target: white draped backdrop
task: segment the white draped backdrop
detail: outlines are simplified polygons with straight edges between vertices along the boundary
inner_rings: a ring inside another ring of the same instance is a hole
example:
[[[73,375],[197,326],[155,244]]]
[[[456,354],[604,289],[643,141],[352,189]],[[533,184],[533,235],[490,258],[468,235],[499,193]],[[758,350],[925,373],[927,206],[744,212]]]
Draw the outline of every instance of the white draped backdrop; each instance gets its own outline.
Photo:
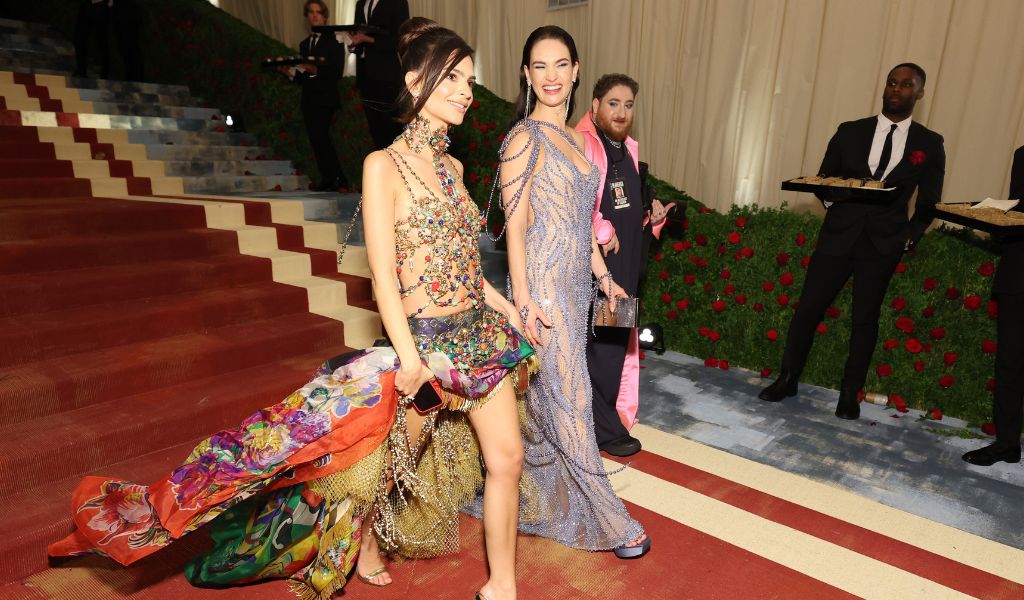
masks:
[[[890,67],[904,60],[919,63],[929,73],[925,99],[918,106],[914,119],[945,136],[948,160],[944,202],[1006,197],[1012,151],[1024,141],[1024,0],[593,0],[581,7],[547,11],[547,0],[410,0],[411,14],[430,17],[459,32],[477,49],[477,74],[486,86],[506,99],[514,99],[523,42],[531,30],[546,23],[562,26],[574,36],[581,56],[581,109],[587,107],[593,82],[604,72],[625,72],[641,84],[634,133],[653,172],[711,206],[726,211],[731,204],[788,205],[819,210],[806,196],[777,190],[782,179],[816,171],[828,140],[838,123],[878,112],[884,77]],[[220,7],[293,47],[306,34],[299,0],[219,0]],[[334,22],[351,23],[356,0],[328,0]]]

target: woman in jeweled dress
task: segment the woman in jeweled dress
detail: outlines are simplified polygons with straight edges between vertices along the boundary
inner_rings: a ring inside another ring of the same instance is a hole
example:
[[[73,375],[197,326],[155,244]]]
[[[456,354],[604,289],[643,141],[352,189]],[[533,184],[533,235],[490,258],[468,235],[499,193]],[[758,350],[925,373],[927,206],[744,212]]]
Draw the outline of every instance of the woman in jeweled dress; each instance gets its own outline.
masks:
[[[574,42],[567,32],[555,26],[544,26],[530,34],[523,51],[520,95],[515,109],[521,120],[512,127],[502,146],[498,183],[506,216],[511,295],[522,316],[527,338],[537,350],[541,371],[531,380],[527,394],[524,477],[537,488],[537,499],[525,497],[520,530],[551,538],[571,547],[593,551],[612,550],[625,559],[640,556],[650,548],[650,540],[613,491],[593,434],[592,392],[586,362],[586,336],[590,334],[589,314],[596,282],[608,297],[626,297],[624,290],[614,282],[597,247],[590,216],[600,179],[596,168],[582,155],[583,138],[566,124],[573,107],[579,63]]]
[[[368,156],[364,164],[363,209],[368,255],[376,300],[391,346],[372,348],[326,362],[311,381],[278,404],[253,413],[236,429],[221,431],[200,443],[180,467],[150,486],[99,477],[86,477],[73,494],[76,532],[49,547],[51,556],[99,553],[129,565],[205,525],[211,532],[214,548],[190,562],[185,572],[195,586],[222,586],[287,577],[300,599],[325,600],[342,587],[352,570],[368,585],[392,583],[377,547],[409,557],[431,556],[458,549],[458,513],[483,490],[483,518],[489,577],[477,597],[491,600],[516,598],[514,565],[522,449],[515,390],[535,353],[518,332],[518,311],[483,279],[478,248],[480,213],[463,186],[461,164],[446,153],[448,126],[461,123],[473,100],[473,51],[457,34],[426,19],[414,18],[403,25],[400,45],[407,86],[407,129],[391,146]],[[424,384],[432,386],[442,400],[442,408],[421,414],[410,405]],[[481,456],[487,471],[485,486],[480,466]]]

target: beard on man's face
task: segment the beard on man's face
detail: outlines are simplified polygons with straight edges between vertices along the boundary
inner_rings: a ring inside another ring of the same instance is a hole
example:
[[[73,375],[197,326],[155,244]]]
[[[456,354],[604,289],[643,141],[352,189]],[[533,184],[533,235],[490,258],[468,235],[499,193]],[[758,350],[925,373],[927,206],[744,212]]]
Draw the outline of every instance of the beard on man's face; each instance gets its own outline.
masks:
[[[605,135],[613,141],[620,142],[624,141],[630,135],[632,124],[632,119],[628,117],[622,118],[618,120],[614,119],[612,115],[599,112],[596,118],[598,126]]]

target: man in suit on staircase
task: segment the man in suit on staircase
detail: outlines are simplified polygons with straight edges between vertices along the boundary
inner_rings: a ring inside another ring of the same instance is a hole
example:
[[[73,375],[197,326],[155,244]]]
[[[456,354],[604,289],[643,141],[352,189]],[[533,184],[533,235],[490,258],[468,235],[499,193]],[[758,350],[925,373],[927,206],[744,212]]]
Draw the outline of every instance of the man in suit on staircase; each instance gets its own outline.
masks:
[[[844,419],[859,419],[858,392],[862,389],[877,339],[880,310],[892,274],[903,253],[916,245],[933,219],[934,206],[940,199],[944,179],[945,155],[942,136],[911,120],[916,102],[924,96],[926,75],[922,67],[906,62],[889,71],[882,96],[883,107],[880,115],[841,124],[829,143],[819,171],[820,175],[885,180],[887,187],[899,188],[895,195],[881,201],[863,201],[818,195],[827,210],[810,263],[799,303],[790,324],[779,378],[758,395],[763,401],[776,402],[797,393],[799,379],[811,347],[816,328],[839,291],[853,276],[853,301],[850,345],[835,415]],[[913,216],[908,219],[908,205],[916,189],[917,198]]]
[[[996,359],[995,364],[994,421],[996,428],[996,441],[988,446],[963,454],[963,460],[979,466],[989,466],[997,462],[1018,463],[1021,457],[1021,434],[1024,417],[1024,236],[1005,239],[1001,245],[1001,258],[994,278],[992,290],[993,296],[998,302]],[[1009,197],[1021,201],[1014,210],[1024,211],[1024,145],[1016,150],[1012,164]]]
[[[402,131],[403,127],[398,121],[397,99],[404,86],[404,79],[397,50],[400,25],[409,18],[408,0],[358,0],[355,10],[355,25],[371,25],[379,29],[371,35],[361,32],[351,35],[350,47],[357,57],[356,66],[357,86],[375,148],[382,149],[390,145]]]
[[[345,48],[330,34],[313,33],[299,43],[299,55],[317,57],[324,60],[316,64],[303,64],[283,71],[302,87],[301,106],[307,132],[322,180],[312,188],[317,191],[336,191],[341,187],[348,187],[348,183],[342,171],[330,137],[330,128],[333,117],[340,107],[340,96],[338,90],[338,80],[343,76]],[[326,4],[321,0],[307,0],[304,6],[304,14],[310,27],[325,25],[329,14]]]

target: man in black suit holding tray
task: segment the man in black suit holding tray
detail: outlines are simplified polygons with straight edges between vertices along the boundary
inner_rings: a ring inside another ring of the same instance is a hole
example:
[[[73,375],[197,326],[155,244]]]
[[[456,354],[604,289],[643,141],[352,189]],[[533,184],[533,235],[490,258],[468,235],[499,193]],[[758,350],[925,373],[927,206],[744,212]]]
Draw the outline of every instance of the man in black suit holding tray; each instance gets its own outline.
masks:
[[[348,187],[348,183],[341,169],[329,132],[333,115],[337,112],[340,106],[340,98],[337,81],[342,77],[344,68],[344,48],[332,34],[313,33],[299,43],[299,53],[305,57],[316,57],[322,60],[314,64],[300,64],[295,67],[281,67],[280,71],[301,86],[301,108],[307,132],[321,178],[320,182],[312,187],[317,191],[337,191],[341,187]],[[307,0],[304,5],[304,14],[310,27],[325,25],[329,14],[326,4],[321,0]]]
[[[903,63],[890,70],[883,93],[882,114],[841,124],[830,141],[819,171],[822,176],[885,180],[885,187],[898,189],[878,200],[873,200],[818,194],[827,209],[796,312],[791,320],[779,378],[759,394],[760,399],[773,403],[794,395],[817,329],[828,307],[852,274],[853,278],[853,303],[850,345],[835,415],[844,419],[859,419],[858,393],[863,386],[877,337],[880,310],[891,276],[903,253],[916,245],[933,219],[934,206],[940,199],[944,179],[945,155],[942,136],[910,120],[917,101],[923,98],[926,78],[923,68],[911,63]],[[908,219],[908,206],[916,189],[918,193],[914,215]]]
[[[1000,461],[1017,464],[1021,457],[1021,432],[1024,419],[1024,236],[1003,239],[1001,257],[992,286],[993,297],[998,301],[997,332],[997,346],[995,366],[994,421],[996,428],[996,441],[991,445],[963,454],[963,460],[976,465],[989,466]],[[1012,165],[1009,198],[1022,200],[1013,210],[1024,211],[1024,145],[1016,150]]]

